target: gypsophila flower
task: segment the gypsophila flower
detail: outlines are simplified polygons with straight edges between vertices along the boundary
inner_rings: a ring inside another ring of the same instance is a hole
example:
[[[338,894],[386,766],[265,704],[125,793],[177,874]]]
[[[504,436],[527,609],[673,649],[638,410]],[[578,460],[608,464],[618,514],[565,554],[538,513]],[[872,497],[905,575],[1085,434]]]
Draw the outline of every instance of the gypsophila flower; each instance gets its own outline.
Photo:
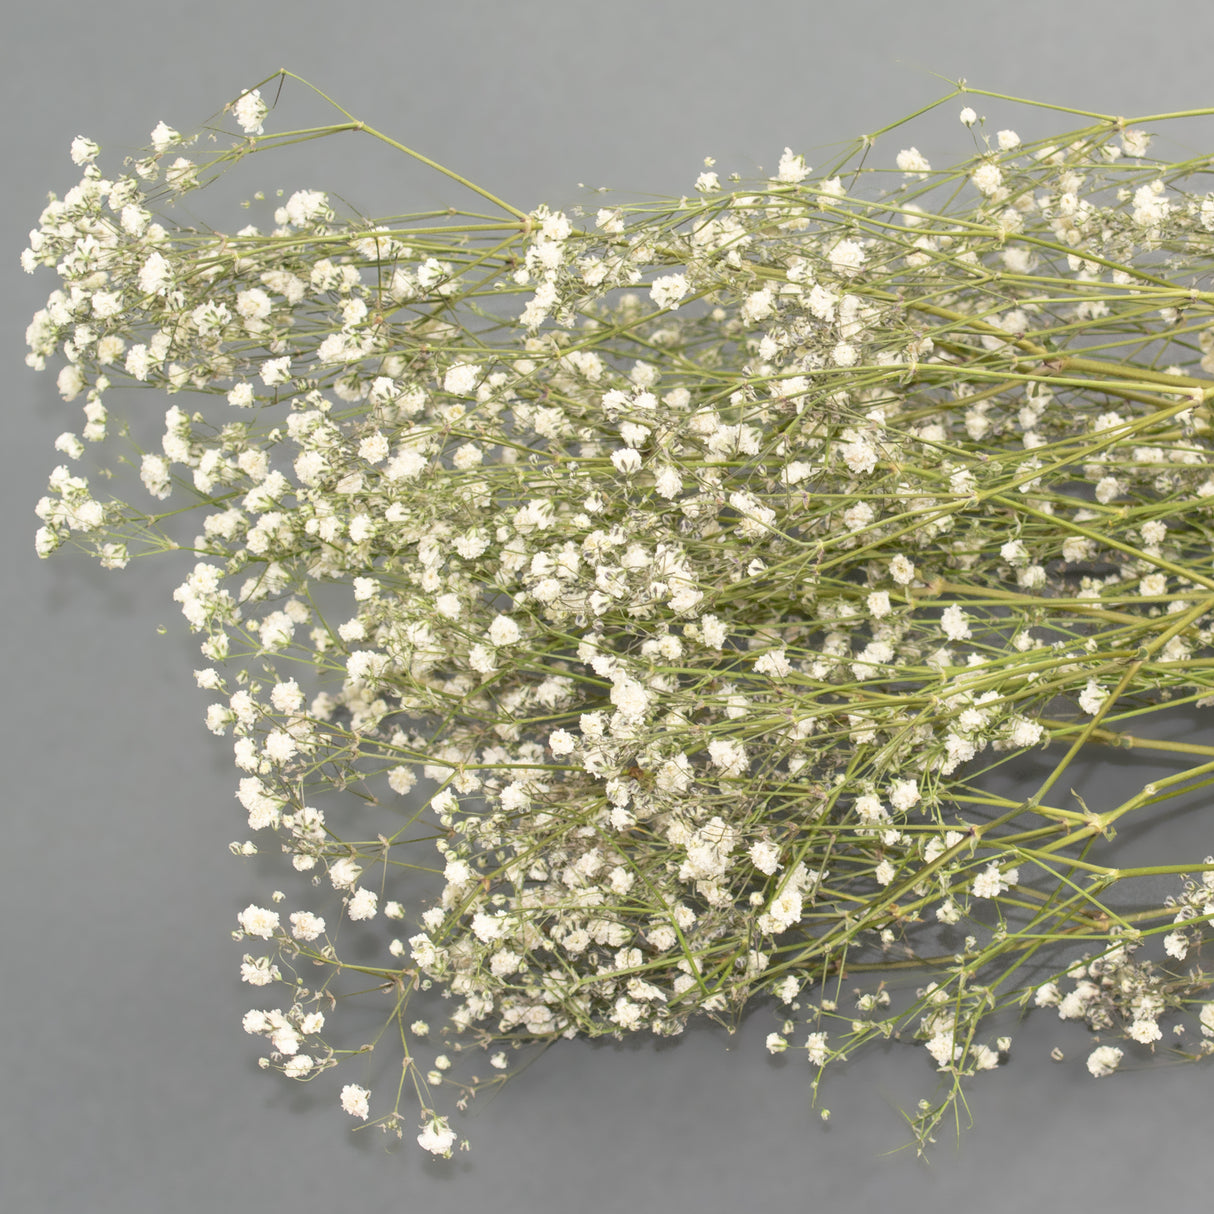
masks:
[[[277,912],[251,905],[238,915],[238,920],[243,931],[250,935],[269,940],[279,928],[279,916]]]
[[[686,277],[680,274],[662,276],[654,280],[650,288],[650,295],[656,305],[660,308],[676,310],[689,289]]]
[[[1089,680],[1078,698],[1078,703],[1082,711],[1092,716],[1096,715],[1103,707],[1107,698],[1107,692],[1094,680]]]
[[[898,169],[907,174],[925,174],[930,171],[930,165],[927,159],[917,149],[913,147],[899,152],[896,158],[896,162]]]
[[[341,1089],[340,1100],[343,1110],[352,1116],[365,1121],[369,1115],[369,1102],[370,1090],[354,1084],[347,1084]]]
[[[449,1156],[452,1148],[457,1139],[457,1135],[450,1128],[445,1118],[433,1118],[422,1125],[422,1131],[418,1136],[417,1141],[424,1149],[434,1154]]]
[[[306,942],[313,941],[325,932],[325,923],[324,919],[309,912],[292,912],[289,917],[291,925],[291,932],[295,939]]]
[[[259,90],[253,89],[240,97],[232,107],[233,113],[245,134],[263,134],[262,121],[268,112],[268,107],[262,99]]]
[[[790,148],[785,148],[784,152],[780,159],[777,174],[777,180],[784,183],[797,183],[803,181],[809,174],[811,170],[806,164],[802,156],[793,153]]]
[[[1107,1046],[1101,1046],[1092,1051],[1087,1060],[1087,1069],[1094,1077],[1103,1077],[1113,1073],[1118,1067],[1123,1057],[1123,1051],[1115,1047]]]
[[[375,917],[377,904],[377,896],[374,891],[363,888],[354,891],[347,904],[347,914],[351,920],[365,920]]]
[[[989,196],[996,194],[1002,186],[1003,176],[998,166],[991,162],[987,161],[978,166],[971,175],[971,180],[977,189],[983,194]]]
[[[57,279],[26,330],[27,365],[50,372],[67,409],[36,512],[35,553],[80,547],[110,570],[157,552],[195,553],[172,595],[203,652],[201,717],[232,745],[240,832],[232,856],[286,861],[272,888],[237,915],[241,981],[291,998],[243,1017],[268,1069],[307,1082],[371,1046],[339,1034],[348,999],[388,1000],[373,1043],[403,1067],[378,1123],[401,1136],[417,1094],[420,1148],[447,1157],[461,1142],[434,1098],[459,1108],[514,1067],[523,1043],[640,1032],[673,1037],[704,1015],[735,1023],[758,997],[779,1003],[772,1053],[801,1040],[817,1081],[868,1041],[914,1041],[949,1079],[907,1119],[921,1148],[959,1108],[970,1078],[1006,1062],[1010,1041],[989,1034],[991,1007],[1047,1009],[1095,1034],[1088,1069],[1107,1076],[1123,1059],[1112,1034],[1146,1047],[1200,1025],[1199,1054],[1214,1052],[1214,1005],[1197,955],[1214,914],[1214,860],[1194,865],[1131,923],[1108,910],[1144,869],[1112,837],[1197,781],[1209,757],[1155,729],[1150,742],[1185,766],[1180,776],[1143,785],[1127,765],[1115,808],[1088,810],[1078,749],[1141,747],[1151,712],[1185,703],[1198,728],[1210,705],[1209,534],[1214,521],[1214,440],[1206,417],[1214,334],[1201,320],[1214,201],[1186,162],[1149,161],[1145,126],[1078,112],[1078,129],[1022,144],[1008,97],[930,192],[916,124],[896,122],[818,175],[790,148],[758,182],[705,165],[688,196],[595,208],[520,210],[476,186],[477,207],[368,218],[339,192],[305,188],[258,192],[246,217],[207,214],[207,184],[266,149],[266,101],[253,89],[229,104],[232,137],[156,126],[149,145],[108,176],[99,147],[80,135],[69,148],[81,180],[45,205],[20,259],[23,270]],[[939,955],[951,958],[893,1001],[883,975],[852,994],[831,976]],[[1007,800],[990,773],[1031,748],[1030,787]],[[169,398],[131,424],[116,386]],[[341,1106],[365,1123],[370,1091],[347,1083]],[[310,140],[351,129],[345,111],[306,131]],[[946,105],[988,95],[958,84]]]
[[[889,570],[891,578],[900,585],[908,585],[915,579],[915,565],[904,554],[898,553],[890,560]]]
[[[948,638],[955,641],[969,639],[973,634],[967,622],[966,612],[957,604],[952,604],[943,611],[941,618],[941,626],[942,630]]]

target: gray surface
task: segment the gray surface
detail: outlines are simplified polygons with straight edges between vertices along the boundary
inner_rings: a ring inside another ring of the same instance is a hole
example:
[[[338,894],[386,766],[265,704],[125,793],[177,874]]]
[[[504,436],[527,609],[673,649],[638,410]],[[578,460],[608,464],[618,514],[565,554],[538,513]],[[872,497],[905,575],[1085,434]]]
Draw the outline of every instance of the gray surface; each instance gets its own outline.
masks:
[[[240,949],[227,939],[236,912],[261,891],[225,847],[242,832],[228,750],[201,728],[205,699],[189,677],[198,655],[170,598],[172,570],[153,567],[110,576],[72,557],[41,565],[32,554],[33,506],[57,457],[50,444],[77,414],[22,363],[24,327],[52,285],[48,274],[26,279],[15,263],[47,190],[74,182],[67,143],[85,132],[113,151],[138,145],[159,118],[186,129],[255,79],[285,65],[323,86],[357,113],[522,205],[573,198],[578,182],[660,192],[687,190],[707,153],[725,170],[772,167],[785,143],[810,151],[886,122],[946,90],[930,71],[1004,91],[1126,113],[1207,105],[1213,10],[1182,0],[1152,3],[847,3],[641,0],[426,4],[379,0],[338,8],[308,0],[168,6],[125,0],[96,5],[50,1],[6,15],[0,87],[4,92],[3,360],[10,386],[4,440],[5,795],[0,1210],[46,1212],[372,1209],[582,1211],[828,1208],[837,1210],[1032,1209],[1052,1200],[1117,1211],[1203,1193],[1211,1075],[1206,1068],[1159,1067],[1096,1084],[1081,1072],[1081,1038],[1044,1019],[1017,1035],[1014,1065],[974,1086],[975,1127],[956,1150],[944,1139],[930,1167],[880,1153],[904,1141],[894,1107],[929,1076],[921,1048],[867,1056],[829,1090],[830,1127],[809,1110],[805,1070],[763,1052],[770,1017],[760,1011],[733,1040],[703,1030],[669,1047],[562,1044],[471,1118],[474,1153],[432,1163],[414,1148],[390,1155],[374,1134],[352,1135],[329,1087],[302,1088],[255,1069],[256,1047],[238,1023],[251,995],[236,979]],[[430,204],[443,194],[343,149],[330,170],[369,210]],[[1161,838],[1202,855],[1202,820],[1192,815]],[[1044,1056],[1055,1042],[1071,1048],[1071,1064],[1054,1067]]]

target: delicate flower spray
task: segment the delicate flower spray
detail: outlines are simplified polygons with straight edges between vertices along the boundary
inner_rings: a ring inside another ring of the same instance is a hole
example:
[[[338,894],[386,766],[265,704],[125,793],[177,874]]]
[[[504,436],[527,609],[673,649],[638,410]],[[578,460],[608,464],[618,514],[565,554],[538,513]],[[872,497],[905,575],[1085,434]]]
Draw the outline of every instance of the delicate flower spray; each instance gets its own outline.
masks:
[[[945,1114],[960,1116],[964,1080],[1008,1057],[1007,1018],[1037,1005],[1094,1031],[1086,1068],[1099,1077],[1175,1034],[1188,1057],[1214,1050],[1214,1013],[1198,951],[1214,905],[1214,860],[1116,868],[1114,829],[1211,779],[1214,744],[1153,739],[1141,726],[1153,711],[1214,703],[1214,291],[1214,196],[1189,190],[1212,161],[1152,159],[1149,132],[1181,114],[1125,122],[1084,113],[1082,129],[1032,143],[960,109],[970,159],[942,172],[906,145],[889,171],[870,166],[872,136],[818,175],[789,149],[772,178],[724,186],[709,163],[686,199],[524,213],[438,165],[478,206],[374,220],[343,214],[327,193],[301,189],[239,228],[177,221],[178,202],[245,158],[306,139],[357,134],[432,164],[356,119],[270,134],[262,91],[249,90],[201,135],[156,126],[147,152],[110,178],[87,138],[70,148],[84,178],[44,210],[22,265],[54,268],[62,282],[28,328],[31,367],[62,356],[59,391],[84,407],[39,507],[38,553],[75,545],[114,569],[149,553],[191,553],[176,599],[201,642],[209,728],[232,739],[249,836],[234,853],[282,853],[298,878],[237,916],[245,980],[265,996],[243,1026],[266,1041],[265,1065],[307,1082],[343,1062],[345,1112],[447,1155],[461,1141],[447,1117],[509,1072],[521,1046],[580,1035],[677,1034],[697,1015],[732,1025],[749,1003],[773,996],[787,1018],[768,1048],[806,1054],[813,1084],[870,1040],[919,1041],[937,1089],[907,1118],[922,1149]],[[1072,788],[1080,754],[1114,746],[1176,759],[1177,772],[1092,809]],[[338,1049],[339,1004],[358,995],[383,1013],[374,1040]],[[1027,800],[999,796],[988,773],[1031,750],[1040,778]],[[1175,874],[1179,894],[1130,902],[1125,881]],[[154,388],[122,420],[109,415],[124,386]],[[960,86],[941,105],[1014,100]],[[169,395],[163,428],[147,431],[148,404]]]

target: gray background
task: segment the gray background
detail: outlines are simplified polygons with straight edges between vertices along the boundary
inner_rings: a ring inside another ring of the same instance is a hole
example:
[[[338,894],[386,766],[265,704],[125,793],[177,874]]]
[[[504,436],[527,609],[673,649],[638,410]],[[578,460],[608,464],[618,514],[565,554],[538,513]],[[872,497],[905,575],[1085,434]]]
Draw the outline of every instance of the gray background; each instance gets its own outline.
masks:
[[[226,849],[243,832],[228,747],[201,728],[206,701],[189,676],[199,657],[169,594],[177,578],[165,564],[106,575],[79,558],[35,561],[32,508],[57,457],[50,444],[79,414],[23,364],[23,329],[52,286],[52,275],[23,276],[16,260],[49,188],[63,192],[76,178],[65,151],[79,132],[119,155],[141,144],[158,118],[186,130],[259,78],[284,65],[318,83],[357,114],[523,206],[575,199],[577,183],[676,193],[688,189],[708,153],[724,171],[772,168],[786,143],[824,164],[831,144],[877,127],[948,90],[931,72],[1000,91],[1125,114],[1210,105],[1212,10],[1196,3],[872,2],[611,0],[486,3],[370,0],[345,9],[312,0],[213,1],[197,5],[47,0],[5,17],[0,77],[5,102],[0,344],[9,388],[3,446],[4,796],[0,1042],[0,1210],[43,1212],[378,1209],[614,1212],[795,1208],[1011,1211],[1076,1200],[1114,1211],[1206,1193],[1211,1077],[1205,1068],[1156,1065],[1097,1084],[1082,1071],[1083,1039],[1042,1018],[1017,1033],[1014,1064],[973,1086],[974,1127],[957,1148],[945,1133],[930,1165],[882,1153],[906,1140],[894,1109],[930,1079],[923,1049],[907,1047],[861,1058],[827,1090],[829,1128],[810,1110],[804,1066],[764,1053],[769,1014],[758,1011],[735,1038],[699,1030],[670,1046],[563,1043],[470,1118],[475,1150],[446,1164],[356,1133],[335,1104],[336,1083],[305,1088],[259,1072],[239,1017],[255,1001],[237,979],[240,949],[227,939],[236,911],[265,891]],[[447,202],[448,188],[409,173],[392,157],[332,143],[309,180],[257,181],[265,186],[342,185],[371,212]],[[1213,852],[1199,807],[1150,838],[1161,858]],[[1090,763],[1089,804],[1111,794],[1118,770]],[[1035,125],[981,99],[975,108],[1027,135]],[[1066,1065],[1047,1062],[1052,1044],[1069,1049]]]

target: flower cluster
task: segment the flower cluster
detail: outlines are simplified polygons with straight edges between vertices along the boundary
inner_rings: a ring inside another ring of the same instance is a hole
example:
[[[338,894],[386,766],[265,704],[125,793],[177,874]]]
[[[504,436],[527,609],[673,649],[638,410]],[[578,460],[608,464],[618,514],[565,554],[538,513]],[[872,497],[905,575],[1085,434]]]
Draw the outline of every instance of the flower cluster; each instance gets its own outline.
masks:
[[[38,552],[81,545],[112,569],[152,552],[190,549],[195,565],[173,596],[201,642],[209,730],[231,739],[250,836],[232,849],[251,856],[275,838],[308,898],[292,911],[246,907],[235,936],[275,952],[244,957],[246,982],[290,987],[290,1008],[250,1011],[244,1028],[268,1041],[267,1064],[306,1081],[339,1062],[319,1034],[348,974],[387,993],[421,1109],[420,1146],[447,1155],[459,1140],[430,1094],[445,1084],[469,1096],[491,1079],[457,1079],[448,1052],[422,1063],[430,1027],[407,1009],[432,988],[445,994],[451,1052],[579,1035],[677,1034],[697,1015],[728,1021],[767,995],[810,1019],[806,1055],[818,1073],[862,1044],[907,1030],[955,1084],[913,1123],[924,1142],[966,1077],[999,1065],[1011,1043],[980,1041],[994,1011],[1028,999],[1150,1047],[1161,1012],[1188,1004],[1204,983],[1129,958],[1157,930],[1172,961],[1196,951],[1212,907],[1188,889],[1182,910],[1116,911],[1107,891],[1143,871],[1100,863],[1115,822],[1185,786],[1178,775],[1096,813],[1054,791],[1080,745],[1134,744],[1120,722],[1213,693],[1214,301],[1199,266],[1214,244],[1214,199],[1183,192],[1191,166],[1148,161],[1148,136],[1111,120],[1033,145],[1002,129],[961,166],[939,172],[909,146],[881,193],[862,155],[820,177],[789,149],[771,178],[726,190],[711,171],[680,201],[524,213],[473,187],[497,209],[369,220],[341,216],[325,191],[298,190],[259,225],[204,231],[172,220],[176,200],[243,159],[301,135],[265,135],[266,105],[253,89],[229,107],[243,135],[211,155],[161,122],[128,174],[104,177],[91,140],[71,146],[83,180],[44,210],[22,264],[54,268],[61,282],[28,329],[31,367],[62,355],[61,395],[84,400],[84,424],[55,445],[73,463],[115,452],[95,481],[57,466],[39,508]],[[1020,985],[1015,957],[1075,938],[1108,940],[1108,952],[1061,968],[1078,986]],[[842,981],[897,959],[934,970],[934,981],[895,1010],[883,985],[840,1011]],[[1046,746],[1059,760],[1028,802],[1003,800],[975,783],[982,772]],[[107,402],[127,384],[174,397],[155,433],[141,416],[112,425]],[[350,924],[385,925],[375,959],[354,950]],[[386,808],[396,825],[368,841],[356,804]],[[347,1083],[340,1104],[366,1121],[370,1091]],[[124,460],[139,471],[130,503],[111,496]],[[1122,1052],[1102,1045],[1088,1067],[1107,1074]],[[1173,750],[1207,763],[1214,749],[1191,744]],[[379,1121],[401,1133],[400,1102]]]

